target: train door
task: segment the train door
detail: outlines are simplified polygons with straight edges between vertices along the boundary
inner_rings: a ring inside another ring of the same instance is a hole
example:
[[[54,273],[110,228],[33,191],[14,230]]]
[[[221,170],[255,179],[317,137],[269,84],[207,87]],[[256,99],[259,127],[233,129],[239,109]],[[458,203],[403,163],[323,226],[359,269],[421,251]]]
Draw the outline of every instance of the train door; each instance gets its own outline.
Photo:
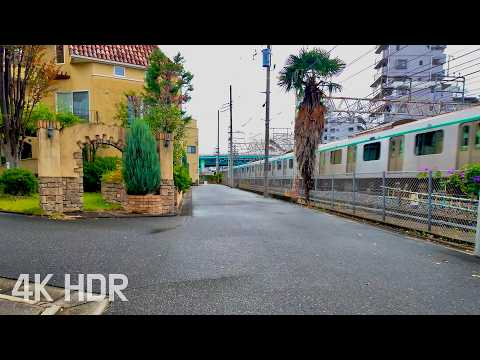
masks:
[[[346,172],[349,173],[355,172],[356,162],[356,145],[351,145],[347,147],[347,159]]]
[[[473,123],[469,123],[463,124],[459,126],[458,157],[458,166],[456,167],[460,168],[466,164],[472,163],[476,163],[480,162],[480,122],[475,122]]]
[[[403,168],[404,146],[404,137],[402,134],[401,136],[391,137],[389,143],[389,152],[388,171],[401,171]]]

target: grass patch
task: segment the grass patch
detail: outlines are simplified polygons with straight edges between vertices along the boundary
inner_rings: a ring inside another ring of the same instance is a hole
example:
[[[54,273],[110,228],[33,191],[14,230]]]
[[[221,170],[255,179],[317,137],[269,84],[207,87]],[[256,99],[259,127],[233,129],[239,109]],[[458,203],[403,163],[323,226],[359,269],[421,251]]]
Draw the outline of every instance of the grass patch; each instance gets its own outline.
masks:
[[[39,194],[34,194],[30,196],[16,196],[0,193],[0,211],[3,211],[19,213],[31,215],[41,215],[42,211],[39,204]],[[121,205],[107,202],[102,198],[101,193],[84,193],[84,211],[94,212],[95,211],[102,211],[117,210],[122,208]]]
[[[34,215],[40,215],[42,212],[39,203],[39,195],[35,194],[30,196],[16,196],[5,194],[0,194],[0,211],[6,211]]]
[[[100,193],[95,193],[86,192],[84,195],[84,211],[102,211],[117,210],[122,208],[120,204],[110,203],[105,201]]]

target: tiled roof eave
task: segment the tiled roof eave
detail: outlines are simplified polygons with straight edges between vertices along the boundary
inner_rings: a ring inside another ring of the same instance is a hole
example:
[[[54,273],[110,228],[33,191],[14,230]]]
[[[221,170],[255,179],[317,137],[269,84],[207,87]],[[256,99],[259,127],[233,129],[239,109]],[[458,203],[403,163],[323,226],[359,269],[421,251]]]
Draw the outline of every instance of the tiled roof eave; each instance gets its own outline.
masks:
[[[87,60],[93,62],[109,64],[122,66],[145,70],[147,67],[142,65],[138,65],[124,62],[119,62],[111,60],[102,59],[98,58],[72,54],[71,56],[72,60],[74,59]]]

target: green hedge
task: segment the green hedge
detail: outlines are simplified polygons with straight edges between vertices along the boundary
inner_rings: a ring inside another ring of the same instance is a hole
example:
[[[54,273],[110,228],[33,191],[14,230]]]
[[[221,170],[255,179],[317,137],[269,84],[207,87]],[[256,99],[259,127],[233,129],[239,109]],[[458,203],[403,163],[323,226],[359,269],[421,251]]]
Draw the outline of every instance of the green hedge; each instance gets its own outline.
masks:
[[[99,192],[101,189],[101,179],[104,174],[110,171],[114,170],[118,167],[120,159],[116,157],[96,157],[94,161],[90,161],[84,160],[83,165],[84,179],[83,183],[85,192]]]
[[[5,170],[0,176],[0,186],[3,192],[7,194],[16,195],[30,195],[38,191],[38,182],[36,178],[33,173],[25,169],[16,168]]]

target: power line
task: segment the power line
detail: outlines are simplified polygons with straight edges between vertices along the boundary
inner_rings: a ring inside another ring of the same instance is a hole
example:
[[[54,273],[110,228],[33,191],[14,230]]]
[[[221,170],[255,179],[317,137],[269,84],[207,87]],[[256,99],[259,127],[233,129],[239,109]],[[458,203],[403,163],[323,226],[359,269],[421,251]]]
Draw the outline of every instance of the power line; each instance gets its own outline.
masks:
[[[328,51],[329,54],[336,48],[340,45],[335,45],[333,48]]]
[[[358,72],[343,80],[338,81],[341,83],[344,83],[349,80],[358,75],[364,71],[369,69],[370,68],[374,67],[376,64],[376,62],[374,62],[374,63],[364,68]],[[410,45],[406,45],[402,48],[400,48],[388,56],[391,56],[395,54],[409,46]]]

